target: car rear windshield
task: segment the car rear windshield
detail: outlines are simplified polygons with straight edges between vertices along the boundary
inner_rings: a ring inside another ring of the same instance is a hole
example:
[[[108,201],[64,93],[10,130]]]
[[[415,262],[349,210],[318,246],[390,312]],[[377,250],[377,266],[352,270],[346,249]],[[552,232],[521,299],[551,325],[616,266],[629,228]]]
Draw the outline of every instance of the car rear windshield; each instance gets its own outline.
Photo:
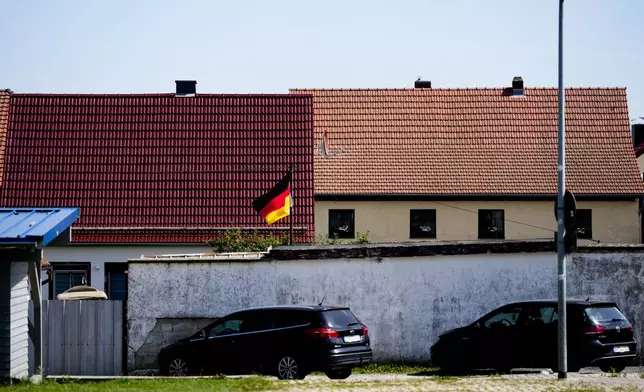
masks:
[[[350,310],[331,310],[329,311],[322,312],[322,315],[325,321],[327,326],[333,328],[339,328],[346,327],[352,325],[360,324],[359,320],[355,316]]]
[[[608,306],[606,307],[590,307],[585,309],[585,312],[589,319],[600,325],[604,324],[608,324],[613,322],[624,321],[627,319],[625,317],[616,307]]]

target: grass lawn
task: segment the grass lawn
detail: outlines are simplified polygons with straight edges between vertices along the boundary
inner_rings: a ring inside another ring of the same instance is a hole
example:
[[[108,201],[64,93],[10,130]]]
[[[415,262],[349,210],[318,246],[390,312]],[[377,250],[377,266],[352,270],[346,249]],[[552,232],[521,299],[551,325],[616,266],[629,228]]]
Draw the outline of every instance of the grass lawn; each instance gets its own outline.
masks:
[[[10,386],[0,386],[0,392],[48,392],[115,391],[150,392],[154,391],[171,392],[220,391],[283,391],[300,392],[309,390],[314,391],[335,391],[340,390],[367,391],[428,390],[470,391],[474,390],[519,391],[526,390],[544,392],[600,392],[609,391],[632,392],[639,391],[642,385],[639,377],[631,379],[628,385],[621,385],[610,382],[611,378],[601,378],[563,382],[552,379],[506,379],[495,377],[462,377],[435,376],[431,377],[390,378],[380,379],[376,377],[353,380],[334,381],[323,378],[308,378],[303,381],[288,382],[270,378],[250,377],[238,378],[214,377],[210,378],[146,379],[136,379],[95,382],[49,381],[38,385],[27,383]],[[398,365],[395,370],[410,374],[418,373],[419,368]],[[378,372],[374,366],[369,371]],[[427,368],[420,368],[422,372]]]
[[[218,391],[256,391],[277,390],[281,389],[278,382],[257,377],[239,378],[220,378],[216,377],[205,379],[167,379],[145,380],[119,380],[98,382],[48,381],[38,385],[27,383],[10,386],[0,386],[0,392],[26,392],[30,391],[41,392],[85,391],[89,392],[122,391],[151,391],[169,392]]]
[[[398,364],[370,364],[363,366],[354,368],[351,374],[415,374],[424,373],[437,370],[437,368],[427,366]],[[311,375],[325,375],[321,372],[315,372]]]
[[[272,391],[282,390],[285,386],[283,382],[271,377],[250,377],[238,378],[213,377],[200,379],[160,379],[142,380],[138,379],[89,382],[79,382],[72,379],[66,380],[50,380],[38,385],[26,383],[10,386],[0,386],[0,392],[33,392],[94,391],[157,391],[180,392],[205,391]],[[435,369],[426,366],[397,364],[372,364],[361,367],[353,368],[353,374],[413,374],[427,372]],[[312,375],[324,375],[317,372]]]
[[[371,364],[353,369],[353,374],[411,374],[422,373],[436,370],[438,369],[428,366],[417,365],[413,365],[397,364],[394,363],[390,364]]]

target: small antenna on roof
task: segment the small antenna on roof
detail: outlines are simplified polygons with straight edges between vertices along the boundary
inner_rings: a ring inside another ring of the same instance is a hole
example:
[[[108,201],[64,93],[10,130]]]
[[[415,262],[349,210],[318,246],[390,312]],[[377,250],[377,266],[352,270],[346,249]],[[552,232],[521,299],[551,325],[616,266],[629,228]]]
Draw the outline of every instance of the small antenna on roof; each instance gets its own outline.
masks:
[[[323,298],[322,299],[318,305],[318,306],[322,306],[323,301],[325,300],[326,296],[328,293],[330,289],[330,286],[329,286],[326,291]]]

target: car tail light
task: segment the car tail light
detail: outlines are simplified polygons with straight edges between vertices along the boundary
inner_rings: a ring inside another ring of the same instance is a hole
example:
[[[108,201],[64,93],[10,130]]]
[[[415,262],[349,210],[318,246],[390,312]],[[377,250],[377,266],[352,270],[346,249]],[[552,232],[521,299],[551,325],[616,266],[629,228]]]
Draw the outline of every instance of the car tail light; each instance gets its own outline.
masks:
[[[606,330],[606,328],[602,326],[596,325],[592,325],[594,326],[590,326],[583,329],[583,333],[587,335],[590,335],[604,333]]]
[[[340,336],[338,332],[331,328],[312,328],[305,330],[307,334],[316,338],[339,338]]]
[[[368,334],[368,327],[366,326],[364,326],[362,332],[364,336],[367,336]]]
[[[626,327],[623,328],[625,329],[633,329],[632,324],[629,323]]]

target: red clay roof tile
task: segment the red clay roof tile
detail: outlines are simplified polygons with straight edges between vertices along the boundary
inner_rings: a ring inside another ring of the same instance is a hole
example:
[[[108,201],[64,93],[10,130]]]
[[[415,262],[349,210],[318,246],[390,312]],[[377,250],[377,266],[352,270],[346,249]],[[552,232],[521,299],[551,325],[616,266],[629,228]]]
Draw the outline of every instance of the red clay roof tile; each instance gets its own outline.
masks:
[[[540,194],[555,195],[557,188],[557,88],[526,88],[523,97],[506,96],[502,88],[476,88],[472,89],[292,89],[290,93],[313,94],[315,121],[315,195],[423,194],[427,195],[482,194],[493,195]],[[626,91],[622,88],[570,88],[566,90],[567,188],[578,194],[644,194],[644,189],[633,150],[629,127]],[[326,133],[328,156],[324,158],[319,147]]]
[[[73,242],[199,242],[214,237],[218,229],[235,227],[268,228],[252,207],[252,200],[269,189],[282,178],[290,163],[294,162],[295,234],[302,239],[310,239],[314,232],[312,107],[311,96],[285,95],[230,95],[200,94],[195,97],[175,97],[171,94],[121,95],[77,95],[13,94],[6,150],[5,182],[0,192],[0,204],[18,207],[61,206],[81,207],[81,215],[74,227]],[[290,222],[287,218],[269,227],[287,229]]]
[[[3,183],[3,172],[5,152],[6,137],[9,120],[10,102],[10,98],[11,96],[9,92],[5,90],[0,90],[0,188]]]

